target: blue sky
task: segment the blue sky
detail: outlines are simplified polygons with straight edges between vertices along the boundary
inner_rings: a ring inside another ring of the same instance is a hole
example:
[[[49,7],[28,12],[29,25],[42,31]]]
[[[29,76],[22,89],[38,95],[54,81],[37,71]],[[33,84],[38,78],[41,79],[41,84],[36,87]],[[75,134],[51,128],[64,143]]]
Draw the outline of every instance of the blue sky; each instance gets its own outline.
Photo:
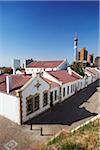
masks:
[[[79,40],[78,47],[86,47],[89,52],[94,52],[95,56],[98,56],[99,46],[99,2],[95,1],[62,1],[64,2],[59,1],[54,2],[54,1],[50,2],[46,1],[42,2],[28,1],[23,2],[19,1],[20,2],[0,2],[0,66],[11,66],[11,59],[16,58],[23,60],[28,58],[32,58],[36,60],[51,60],[62,59],[67,58],[69,62],[73,61],[74,54],[73,43],[74,33],[77,32]]]

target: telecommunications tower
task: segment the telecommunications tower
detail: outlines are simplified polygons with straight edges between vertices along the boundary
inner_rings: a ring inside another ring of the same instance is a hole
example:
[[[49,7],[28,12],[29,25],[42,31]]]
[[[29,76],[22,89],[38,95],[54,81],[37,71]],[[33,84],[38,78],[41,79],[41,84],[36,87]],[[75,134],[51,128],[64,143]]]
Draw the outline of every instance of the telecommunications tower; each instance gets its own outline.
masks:
[[[75,33],[74,38],[74,61],[78,61],[78,38],[77,33]]]

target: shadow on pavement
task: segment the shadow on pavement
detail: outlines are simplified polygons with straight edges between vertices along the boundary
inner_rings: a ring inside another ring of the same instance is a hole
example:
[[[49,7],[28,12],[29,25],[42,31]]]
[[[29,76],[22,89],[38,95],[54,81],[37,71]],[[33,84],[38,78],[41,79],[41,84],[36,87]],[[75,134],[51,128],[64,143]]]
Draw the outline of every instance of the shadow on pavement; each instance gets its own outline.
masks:
[[[94,116],[98,114],[94,113],[92,113],[85,109],[85,107],[80,108],[80,104],[81,105],[85,102],[87,102],[89,98],[93,95],[96,90],[96,88],[98,85],[98,81],[94,82],[96,83],[93,83],[87,87],[88,88],[83,89],[76,94],[71,97],[67,99],[63,102],[59,104],[57,104],[52,108],[36,117],[33,118],[29,121],[25,123],[29,125],[32,124],[55,124],[66,125],[70,125],[75,122],[78,121],[79,121],[88,117]]]

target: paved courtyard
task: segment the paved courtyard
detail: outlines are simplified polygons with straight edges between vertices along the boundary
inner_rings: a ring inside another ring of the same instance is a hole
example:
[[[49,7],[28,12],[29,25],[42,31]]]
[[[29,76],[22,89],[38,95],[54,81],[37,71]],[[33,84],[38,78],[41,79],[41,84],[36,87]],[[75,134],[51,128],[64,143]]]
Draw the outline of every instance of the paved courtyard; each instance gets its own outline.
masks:
[[[58,104],[51,109],[35,118],[29,121],[25,124],[22,126],[20,126],[1,116],[0,117],[0,150],[5,150],[7,149],[3,146],[11,140],[14,140],[17,144],[14,150],[31,150],[35,148],[39,149],[39,145],[43,143],[48,139],[57,133],[62,129],[64,128],[68,130],[68,131],[73,128],[82,123],[90,118],[91,118],[99,113],[100,113],[99,102],[99,92],[96,91],[96,87],[98,86],[98,82],[96,82],[90,85],[86,88],[77,93],[77,95],[73,95],[73,96],[62,103]],[[43,136],[40,135],[40,130],[41,126],[43,129]],[[31,132],[30,128],[30,124],[32,123],[33,124],[32,126],[33,130]]]

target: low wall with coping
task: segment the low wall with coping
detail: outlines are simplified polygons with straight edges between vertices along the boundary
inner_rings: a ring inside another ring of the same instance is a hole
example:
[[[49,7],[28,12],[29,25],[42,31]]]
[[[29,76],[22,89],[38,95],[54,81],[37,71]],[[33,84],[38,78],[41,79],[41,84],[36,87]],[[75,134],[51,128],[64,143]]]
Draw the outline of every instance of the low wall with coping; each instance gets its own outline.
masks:
[[[91,122],[95,121],[95,120],[100,118],[100,114],[97,115],[84,123],[71,130],[71,134],[72,133],[82,127],[86,125]]]

